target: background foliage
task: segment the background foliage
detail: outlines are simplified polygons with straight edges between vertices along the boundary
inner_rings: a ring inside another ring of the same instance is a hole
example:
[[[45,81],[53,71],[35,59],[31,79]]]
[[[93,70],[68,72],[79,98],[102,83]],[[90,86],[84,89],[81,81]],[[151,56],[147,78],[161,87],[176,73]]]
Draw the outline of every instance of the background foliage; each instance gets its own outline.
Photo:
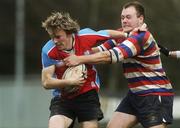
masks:
[[[39,1],[31,0],[25,0],[25,49],[23,54],[25,55],[25,75],[36,74],[40,75],[41,69],[41,48],[46,42],[49,38],[47,34],[41,26],[41,22],[46,19],[46,17],[55,11],[60,11],[69,12],[73,18],[77,20],[82,28],[88,27],[92,28],[96,30],[110,28],[115,29],[120,27],[120,18],[119,18],[122,6],[126,2],[131,0],[37,0]],[[178,0],[138,0],[142,2],[146,9],[146,22],[148,25],[149,29],[153,34],[157,41],[159,43],[167,47],[172,50],[180,49],[180,35],[179,37],[180,31],[180,7],[179,9],[180,1]],[[0,49],[1,47],[0,54],[1,61],[0,66],[0,76],[7,76],[11,75],[14,76],[15,72],[14,66],[15,58],[15,13],[16,9],[14,0],[0,0],[0,18],[1,16],[0,25]],[[126,89],[126,81],[122,75],[122,71],[121,64],[107,65],[96,65],[103,85],[102,88],[105,89],[109,88],[113,91],[116,91]],[[164,67],[176,90],[180,90],[180,84],[179,75],[179,71],[180,61],[174,59],[168,58],[162,55],[162,62]]]

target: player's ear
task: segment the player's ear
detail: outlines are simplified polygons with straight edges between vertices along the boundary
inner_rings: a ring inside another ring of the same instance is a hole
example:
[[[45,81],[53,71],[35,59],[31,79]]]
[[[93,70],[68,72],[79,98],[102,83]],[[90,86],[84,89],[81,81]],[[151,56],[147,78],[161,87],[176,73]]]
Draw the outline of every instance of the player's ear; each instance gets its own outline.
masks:
[[[144,22],[144,16],[140,15],[142,16],[139,16],[139,23],[142,25]]]

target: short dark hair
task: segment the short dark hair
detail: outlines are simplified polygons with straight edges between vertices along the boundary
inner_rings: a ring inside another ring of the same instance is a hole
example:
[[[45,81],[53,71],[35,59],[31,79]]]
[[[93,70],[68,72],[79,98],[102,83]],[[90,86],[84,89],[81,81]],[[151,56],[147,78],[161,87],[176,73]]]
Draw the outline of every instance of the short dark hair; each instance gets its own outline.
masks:
[[[134,2],[129,2],[124,5],[123,8],[125,9],[131,6],[132,6],[136,9],[137,13],[137,17],[143,16],[145,20],[145,11],[144,7],[141,3],[137,1],[132,1]]]

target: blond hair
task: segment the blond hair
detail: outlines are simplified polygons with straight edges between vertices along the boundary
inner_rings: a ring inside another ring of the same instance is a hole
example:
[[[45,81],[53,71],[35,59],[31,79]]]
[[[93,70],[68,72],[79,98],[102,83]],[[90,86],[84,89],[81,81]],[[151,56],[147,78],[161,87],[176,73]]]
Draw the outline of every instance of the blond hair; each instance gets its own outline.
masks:
[[[54,13],[53,13],[48,17],[47,18],[43,23],[42,21],[42,27],[46,29],[45,30],[50,34],[54,34],[56,31],[60,30],[64,30],[67,34],[77,33],[78,32],[80,28],[79,24],[70,17],[69,13],[56,12]]]

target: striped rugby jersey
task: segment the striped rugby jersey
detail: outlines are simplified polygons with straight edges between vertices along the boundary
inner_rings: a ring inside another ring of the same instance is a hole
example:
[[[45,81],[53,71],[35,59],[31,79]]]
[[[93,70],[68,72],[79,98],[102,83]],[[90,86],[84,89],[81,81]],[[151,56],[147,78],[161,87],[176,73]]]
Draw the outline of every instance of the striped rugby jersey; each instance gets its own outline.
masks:
[[[128,86],[131,92],[138,95],[166,95],[166,96],[170,95],[174,95],[171,83],[170,82],[166,75],[161,62],[159,49],[157,44],[151,33],[147,31],[145,32],[134,33],[134,34],[123,41],[121,40],[118,42],[114,40],[110,40],[99,46],[99,49],[102,51],[110,49],[111,56],[112,60],[112,63],[116,63],[122,61],[123,65],[124,74],[126,78],[128,81]]]

